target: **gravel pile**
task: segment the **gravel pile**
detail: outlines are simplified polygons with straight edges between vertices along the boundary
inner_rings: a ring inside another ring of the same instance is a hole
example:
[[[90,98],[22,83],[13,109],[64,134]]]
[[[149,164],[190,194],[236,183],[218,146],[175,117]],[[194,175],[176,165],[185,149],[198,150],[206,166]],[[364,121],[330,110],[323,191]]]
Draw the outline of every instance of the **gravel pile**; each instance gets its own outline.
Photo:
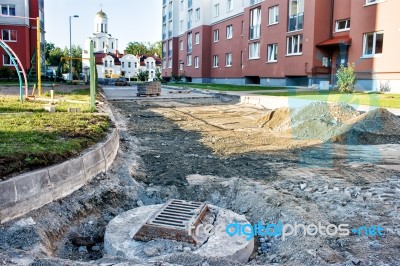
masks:
[[[295,109],[289,108],[281,108],[271,111],[256,121],[259,126],[278,133],[291,134],[294,138],[302,140],[312,139],[316,139],[351,145],[366,144],[393,144],[400,143],[400,118],[382,108],[376,109],[365,114],[361,114],[349,105],[342,103],[329,103],[317,102],[304,107]]]

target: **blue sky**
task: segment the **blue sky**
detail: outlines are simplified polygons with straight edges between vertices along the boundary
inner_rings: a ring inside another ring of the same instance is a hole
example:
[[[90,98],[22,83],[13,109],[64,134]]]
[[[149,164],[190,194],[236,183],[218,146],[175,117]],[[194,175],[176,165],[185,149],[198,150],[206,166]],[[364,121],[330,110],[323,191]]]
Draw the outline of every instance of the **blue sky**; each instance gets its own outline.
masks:
[[[133,41],[153,42],[161,40],[161,24],[162,0],[45,0],[45,15],[46,41],[53,43],[60,48],[69,47],[69,15],[79,15],[79,18],[72,18],[72,44],[83,47],[85,39],[93,33],[95,14],[102,8],[108,17],[109,28],[108,31],[112,36],[119,39],[119,50],[123,52],[128,42]]]

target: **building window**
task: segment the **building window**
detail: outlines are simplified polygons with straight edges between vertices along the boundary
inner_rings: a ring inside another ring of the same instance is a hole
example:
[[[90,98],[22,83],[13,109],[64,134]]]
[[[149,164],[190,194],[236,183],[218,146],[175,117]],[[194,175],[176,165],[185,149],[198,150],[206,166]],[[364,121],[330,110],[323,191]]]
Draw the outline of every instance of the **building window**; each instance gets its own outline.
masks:
[[[200,40],[200,33],[198,32],[196,33],[195,34],[195,44],[199,44]]]
[[[184,22],[182,19],[179,24],[179,28],[181,32],[184,31]]]
[[[137,69],[138,65],[136,61],[134,64],[134,68]]]
[[[384,35],[383,32],[375,32],[371,33],[368,33],[364,34],[364,47],[363,52],[364,50],[364,56],[369,57],[380,54],[382,54],[383,50],[383,39]]]
[[[233,27],[234,26],[230,25],[226,27],[226,37],[227,39],[231,39],[233,36]]]
[[[192,28],[192,14],[193,12],[191,8],[189,11],[188,9],[188,17],[187,15],[188,23],[188,30]]]
[[[170,58],[168,61],[168,68],[172,68],[172,61]]]
[[[125,68],[125,64],[126,63],[122,62],[122,68]]]
[[[287,38],[287,55],[300,55],[302,52],[302,35],[295,35]]]
[[[183,50],[184,45],[183,44],[183,40],[180,40],[180,50]]]
[[[11,66],[12,64],[11,59],[9,55],[4,54],[3,57],[3,65],[6,66]]]
[[[197,8],[195,11],[195,19],[196,21],[200,20],[200,8]]]
[[[191,32],[187,34],[187,52],[190,52],[188,53],[192,52],[192,34]]]
[[[2,11],[2,15],[11,16],[15,16],[16,14],[16,10],[15,5],[3,4],[1,6]]]
[[[214,35],[213,33],[214,37],[214,42],[218,42],[219,40],[219,30],[217,29],[218,30],[214,30]]]
[[[344,20],[340,20],[336,21],[336,32],[345,31],[351,30],[350,29],[350,19],[346,19]]]
[[[108,67],[108,61],[106,59],[104,62],[104,67]]]
[[[128,68],[131,68],[131,62],[128,62]]]
[[[2,39],[5,41],[17,41],[17,31],[15,30],[2,30]]]
[[[269,10],[269,25],[273,25],[278,23],[279,19],[279,7],[277,4],[276,6],[270,7]]]
[[[163,59],[162,64],[162,68],[165,69],[166,69],[166,61],[167,60]]]
[[[226,67],[231,67],[232,65],[232,53],[227,53],[226,56]]]
[[[261,28],[261,8],[255,8],[250,11],[250,40],[258,39],[260,38]]]
[[[233,0],[227,0],[227,10],[228,12],[233,10]]]
[[[103,48],[105,48],[105,42],[103,42]]]
[[[199,58],[197,55],[194,59],[194,62],[195,68],[199,68]]]
[[[254,42],[256,43],[250,43],[249,46],[249,59],[259,59],[260,57],[260,43],[258,42]]]
[[[186,57],[187,61],[187,66],[191,66],[192,64],[192,56],[191,55],[187,55],[187,59]]]
[[[271,44],[269,45],[268,46],[268,56],[267,61],[270,62],[277,62],[278,49],[278,45],[276,44]]]
[[[303,29],[304,19],[304,0],[289,0],[289,9],[288,28],[288,32],[292,31],[301,30]]]
[[[365,4],[368,5],[375,4],[385,1],[383,0],[366,0]]]
[[[213,67],[218,67],[219,63],[219,60],[218,55],[213,55]]]
[[[214,7],[214,17],[218,17],[219,15],[219,4],[215,4]]]
[[[184,64],[185,63],[181,60],[180,59],[179,65],[179,69],[182,70],[183,70]]]

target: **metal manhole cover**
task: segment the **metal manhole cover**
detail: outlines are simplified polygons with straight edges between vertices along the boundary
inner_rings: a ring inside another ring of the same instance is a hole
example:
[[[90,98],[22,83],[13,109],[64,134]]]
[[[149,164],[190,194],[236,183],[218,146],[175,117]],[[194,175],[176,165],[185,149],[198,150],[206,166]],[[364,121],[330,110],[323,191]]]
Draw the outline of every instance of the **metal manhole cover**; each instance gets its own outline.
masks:
[[[151,216],[135,235],[133,239],[138,240],[147,241],[158,238],[163,238],[192,243],[197,244],[196,236],[193,234],[189,235],[189,228],[195,227],[202,222],[203,219],[209,210],[205,203],[180,200],[173,199],[164,204],[156,213]]]

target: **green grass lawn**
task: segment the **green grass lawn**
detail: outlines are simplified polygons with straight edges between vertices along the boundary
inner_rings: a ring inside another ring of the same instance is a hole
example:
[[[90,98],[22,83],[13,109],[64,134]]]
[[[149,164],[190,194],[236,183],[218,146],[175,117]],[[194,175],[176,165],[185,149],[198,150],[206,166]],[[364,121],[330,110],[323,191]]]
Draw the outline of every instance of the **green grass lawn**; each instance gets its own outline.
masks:
[[[302,99],[306,99],[331,102],[342,102],[346,103],[362,105],[366,105],[389,108],[400,108],[400,94],[390,94],[368,93],[359,92],[348,94],[350,93],[341,93],[337,91],[311,91],[303,92],[289,91],[284,92],[273,92],[257,93],[262,95],[279,96],[292,97]]]
[[[97,115],[89,113],[66,113],[67,107],[80,107],[85,111],[89,111],[89,104],[84,105],[62,102],[55,104],[57,113],[48,113],[43,111],[43,102],[33,102],[27,101],[20,103],[17,96],[12,97],[0,97],[0,180],[4,179],[12,174],[31,170],[61,162],[73,156],[77,155],[85,149],[94,144],[102,140],[105,136],[110,126],[110,120],[107,116]]]
[[[290,87],[269,87],[257,85],[240,85],[220,84],[198,83],[168,83],[168,85],[174,86],[185,87],[203,89],[222,91],[247,91],[266,90],[286,90]]]

